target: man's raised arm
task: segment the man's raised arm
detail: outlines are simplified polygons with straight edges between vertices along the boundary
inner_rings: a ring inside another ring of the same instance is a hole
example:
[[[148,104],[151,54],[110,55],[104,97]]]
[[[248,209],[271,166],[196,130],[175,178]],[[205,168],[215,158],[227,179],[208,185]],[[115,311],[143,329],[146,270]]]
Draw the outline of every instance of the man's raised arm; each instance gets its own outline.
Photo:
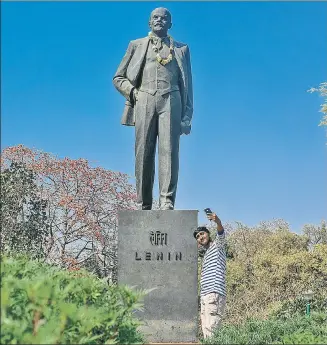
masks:
[[[224,229],[221,222],[220,218],[214,213],[210,213],[212,214],[207,214],[207,218],[210,220],[214,221],[217,225],[217,234],[220,236],[224,236],[225,234]]]

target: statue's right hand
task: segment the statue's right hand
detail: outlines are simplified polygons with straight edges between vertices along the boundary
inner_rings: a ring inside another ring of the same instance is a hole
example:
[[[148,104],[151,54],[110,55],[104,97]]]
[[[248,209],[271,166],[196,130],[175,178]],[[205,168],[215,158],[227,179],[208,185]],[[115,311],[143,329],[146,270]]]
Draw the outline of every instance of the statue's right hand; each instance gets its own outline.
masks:
[[[187,135],[190,134],[191,130],[191,123],[190,125],[189,121],[188,121],[183,122],[182,120],[181,125],[181,129],[180,133],[181,135],[183,134]]]

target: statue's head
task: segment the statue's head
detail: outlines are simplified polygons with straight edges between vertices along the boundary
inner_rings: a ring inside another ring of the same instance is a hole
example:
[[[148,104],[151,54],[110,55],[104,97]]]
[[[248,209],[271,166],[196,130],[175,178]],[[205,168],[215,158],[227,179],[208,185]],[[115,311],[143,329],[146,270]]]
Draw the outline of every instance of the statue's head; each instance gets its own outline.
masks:
[[[169,30],[172,26],[171,15],[168,9],[164,8],[160,7],[162,8],[157,8],[152,11],[150,16],[149,25],[151,29],[152,32],[158,36],[161,37],[167,36],[168,29]]]

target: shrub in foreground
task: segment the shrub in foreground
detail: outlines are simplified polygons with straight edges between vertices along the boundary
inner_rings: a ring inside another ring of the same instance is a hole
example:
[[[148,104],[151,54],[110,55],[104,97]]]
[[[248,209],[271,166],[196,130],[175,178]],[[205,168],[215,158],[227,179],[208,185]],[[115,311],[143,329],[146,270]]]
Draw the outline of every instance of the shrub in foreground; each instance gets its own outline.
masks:
[[[132,291],[125,287],[108,286],[106,282],[85,271],[65,271],[54,267],[21,257],[17,258],[3,257],[1,263],[1,343],[6,344],[79,344],[118,343],[123,344],[142,343],[142,336],[136,331],[139,323],[133,315],[134,311],[142,308],[139,303],[142,293]]]

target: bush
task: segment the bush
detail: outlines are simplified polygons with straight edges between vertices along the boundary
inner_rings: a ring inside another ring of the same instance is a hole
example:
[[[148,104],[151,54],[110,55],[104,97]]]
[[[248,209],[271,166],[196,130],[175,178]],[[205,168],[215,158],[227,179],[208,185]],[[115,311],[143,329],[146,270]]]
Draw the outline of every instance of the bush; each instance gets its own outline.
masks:
[[[215,331],[214,335],[210,339],[206,339],[203,343],[214,344],[319,344],[327,344],[327,314],[312,313],[311,317],[300,316],[285,321],[281,320],[272,319],[264,321],[258,320],[249,320],[242,325],[228,325],[220,329]]]
[[[142,336],[136,331],[139,323],[133,315],[134,311],[142,308],[138,302],[143,293],[139,292],[133,292],[125,287],[108,286],[106,282],[83,270],[77,271],[67,271],[22,257],[11,258],[3,256],[1,264],[1,343],[6,344],[75,344],[122,343],[120,344],[142,343]]]
[[[310,331],[308,331],[301,333],[302,332],[297,332],[292,334],[288,336],[283,337],[281,342],[277,342],[276,344],[326,344],[327,339],[326,337],[316,336]]]
[[[287,319],[292,318],[296,315],[300,316],[301,315],[305,314],[306,306],[306,300],[302,297],[297,297],[296,299],[283,302],[279,308],[273,312],[272,312],[271,316],[276,319],[286,320]],[[318,312],[327,314],[327,297],[320,295],[316,295],[310,302],[312,312]]]
[[[275,226],[274,230],[241,227],[228,235],[229,251],[229,258],[227,262],[227,286],[228,300],[226,314],[224,318],[226,323],[233,324],[240,324],[250,317],[257,319],[267,319],[271,313],[271,308],[277,304],[281,304],[285,301],[294,300],[308,289],[312,290],[316,294],[327,290],[327,245],[322,243],[314,245],[309,251],[307,244],[308,240],[306,236],[291,233],[288,229],[279,229]]]

